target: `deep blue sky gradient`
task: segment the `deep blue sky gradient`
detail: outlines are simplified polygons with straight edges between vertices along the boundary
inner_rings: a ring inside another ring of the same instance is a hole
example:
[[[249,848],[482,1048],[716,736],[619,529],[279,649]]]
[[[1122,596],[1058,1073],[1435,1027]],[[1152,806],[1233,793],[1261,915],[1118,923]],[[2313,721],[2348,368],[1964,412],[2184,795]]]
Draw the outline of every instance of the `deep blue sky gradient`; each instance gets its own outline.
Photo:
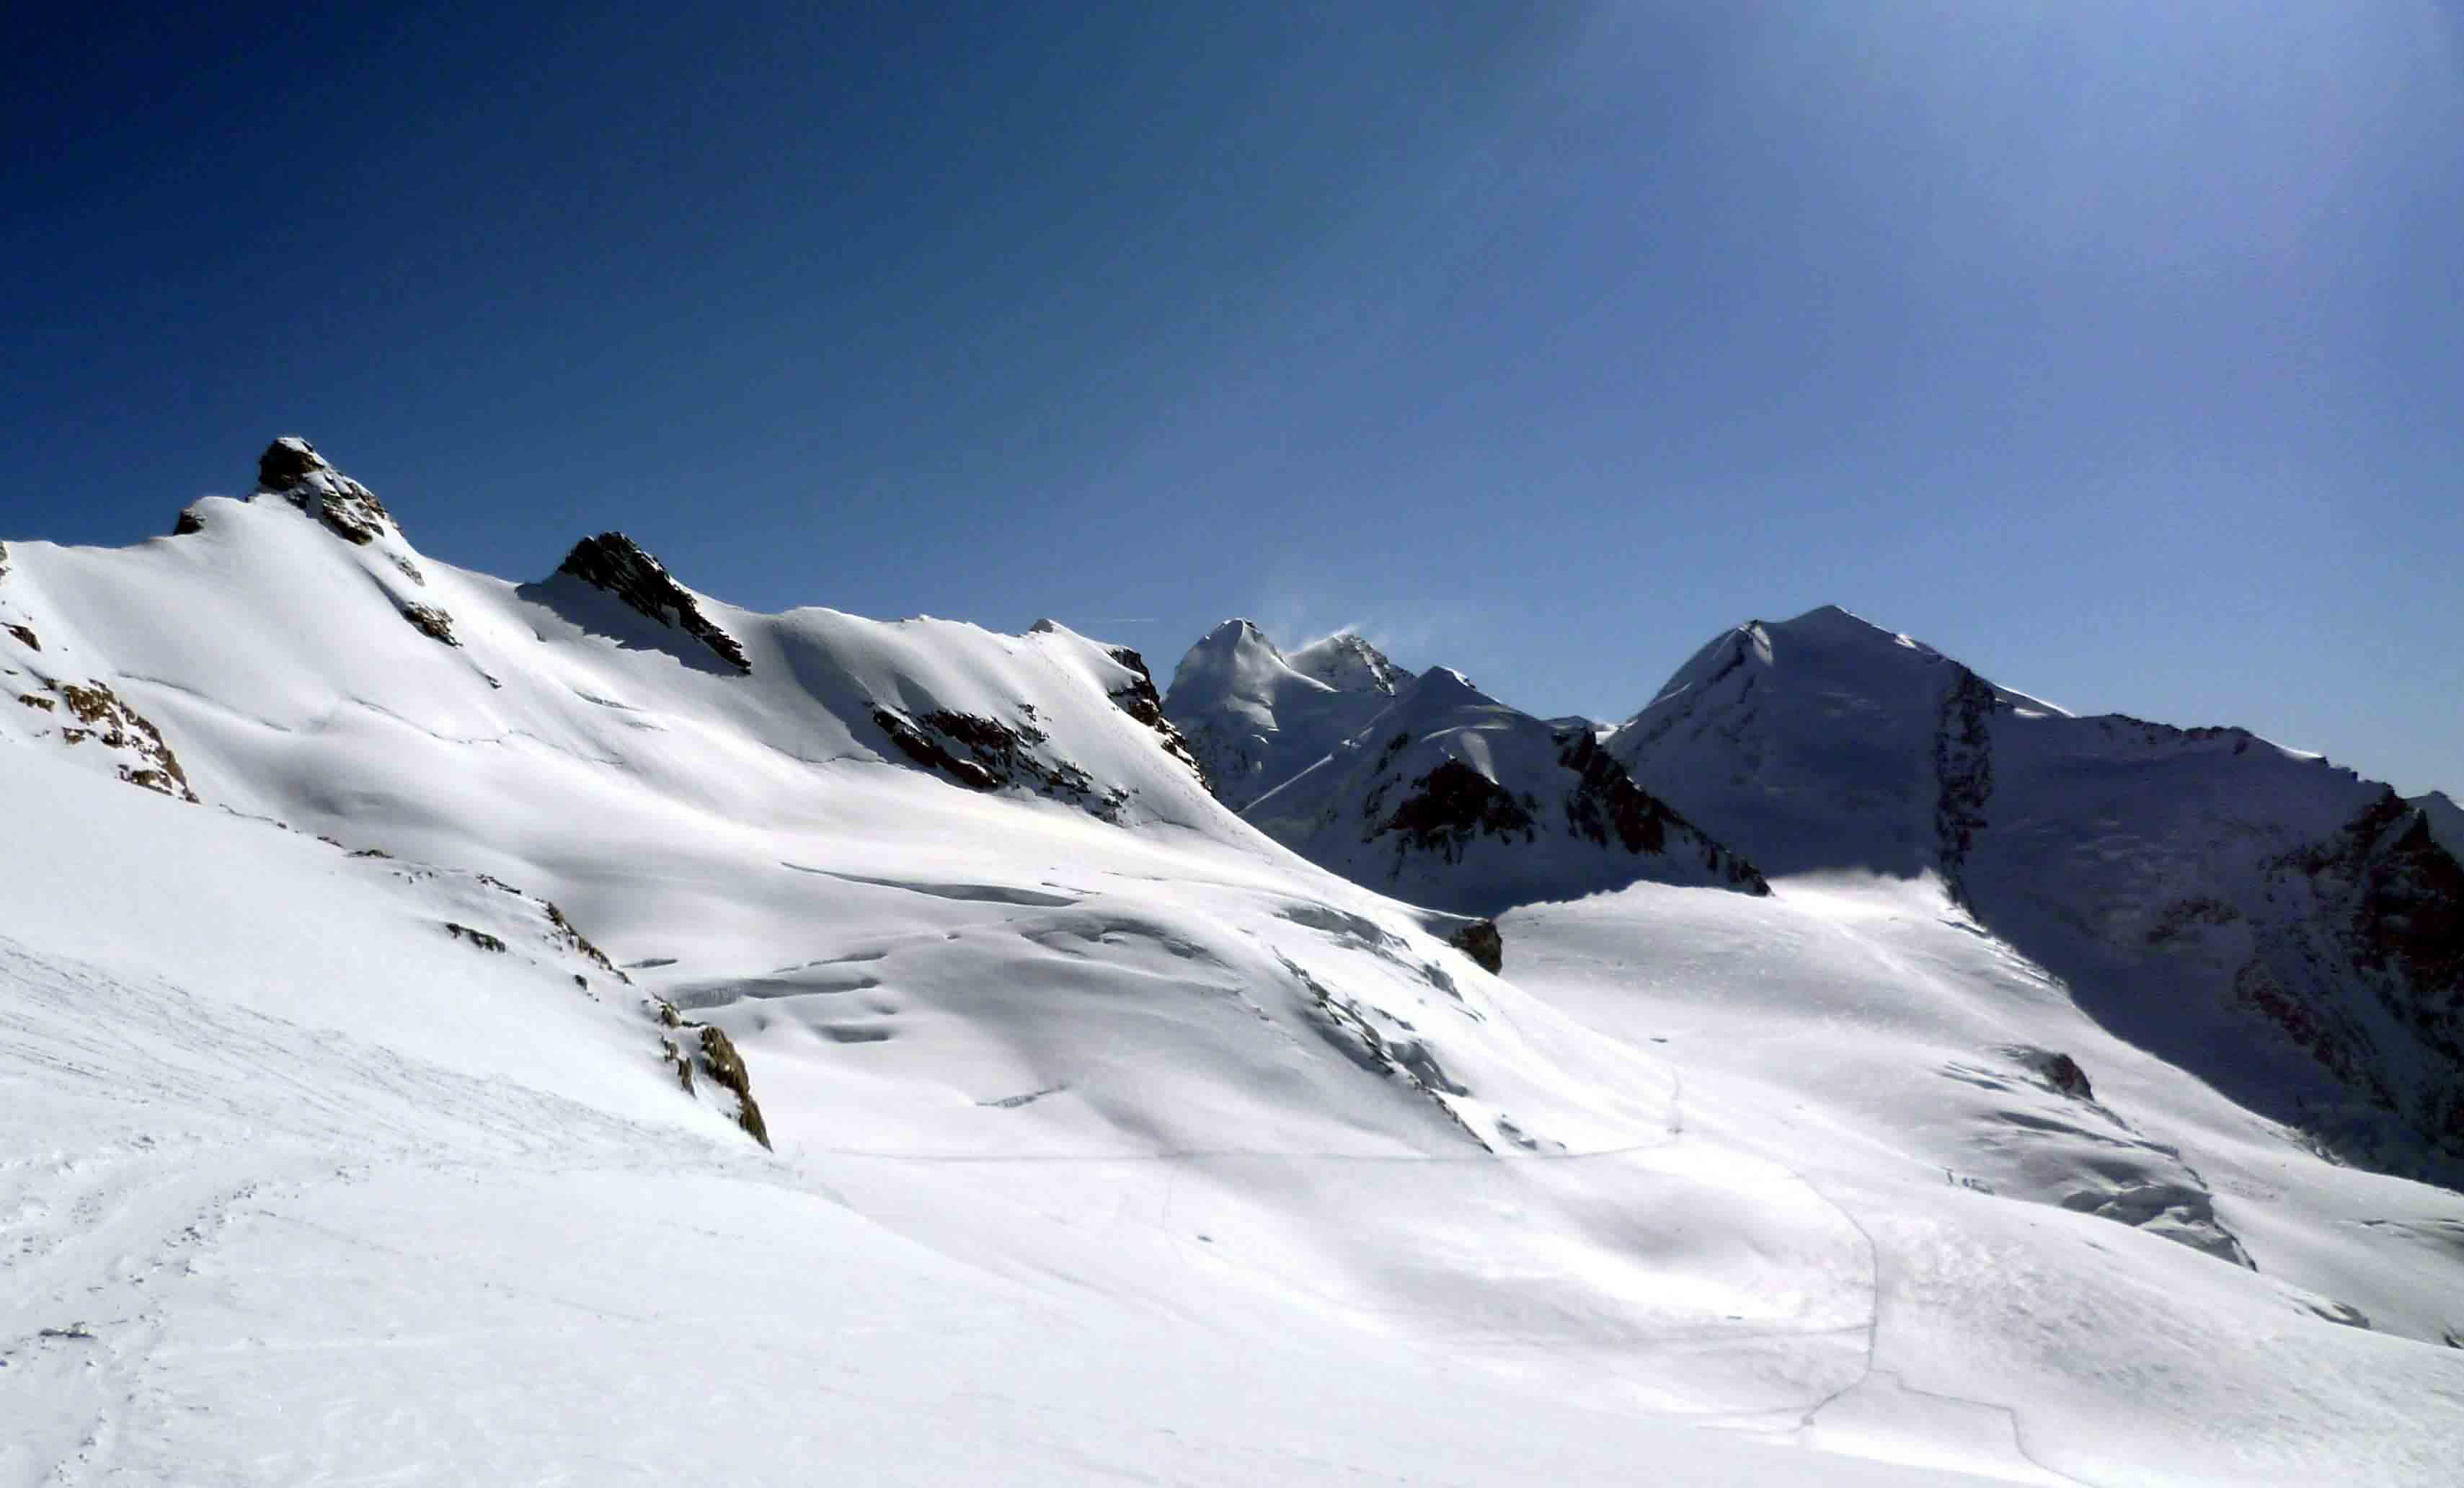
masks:
[[[1444,662],[1531,711],[1622,716],[1719,628],[1837,602],[2072,709],[2245,725],[2415,790],[2464,784],[2464,11],[2441,0],[1729,4],[1493,6],[1349,0],[1313,9],[1192,4],[645,8],[120,10],[36,21],[11,37],[0,218],[0,535],[117,544],[160,532],[195,494],[244,491],[267,437],[302,432],[391,502],[423,551],[512,578],[542,575],[584,531],[627,529],[695,586],[739,603],[956,616],[1012,630],[1045,613],[1172,661],[1214,621],[1246,613],[1287,643],[1352,624],[1415,667]]]

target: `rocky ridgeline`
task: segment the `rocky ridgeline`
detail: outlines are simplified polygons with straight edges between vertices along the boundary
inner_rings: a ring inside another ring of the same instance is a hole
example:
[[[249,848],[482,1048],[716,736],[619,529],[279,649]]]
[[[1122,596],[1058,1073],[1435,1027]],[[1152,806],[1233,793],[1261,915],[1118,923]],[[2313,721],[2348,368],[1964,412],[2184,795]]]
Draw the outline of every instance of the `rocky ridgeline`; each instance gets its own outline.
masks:
[[[1188,739],[1165,715],[1160,695],[1141,653],[1128,646],[1108,647],[1110,657],[1133,674],[1133,682],[1108,692],[1112,703],[1133,719],[1155,733],[1166,753],[1188,768],[1200,784],[1212,789],[1205,767]]]
[[[891,744],[909,759],[973,790],[986,791],[1014,786],[1085,809],[1106,821],[1118,821],[1130,798],[1127,790],[1100,785],[1079,765],[1053,756],[1047,749],[1050,733],[1024,718],[1007,722],[948,709],[913,714],[877,704],[870,714]],[[1022,712],[1033,714],[1032,705],[1021,704]]]
[[[412,599],[372,560],[380,558],[390,574],[424,589],[427,578],[415,560],[396,518],[370,489],[338,470],[305,439],[286,435],[274,441],[259,457],[256,495],[282,499],[320,523],[328,532],[371,555],[370,573],[388,595],[403,620],[422,634],[448,646],[460,647],[451,614],[437,604]],[[193,507],[183,511],[174,525],[174,536],[203,532],[204,516]]]
[[[286,499],[345,540],[362,547],[387,536],[400,536],[401,530],[386,508],[369,489],[336,470],[309,442],[296,435],[276,438],[258,458],[258,492]]]
[[[741,645],[704,613],[696,597],[677,582],[657,559],[621,532],[608,532],[580,541],[568,554],[558,570],[618,598],[633,610],[664,626],[682,631],[701,642],[715,656],[740,674],[749,674],[753,667]]]
[[[1770,894],[1770,884],[1751,863],[1718,842],[1662,800],[1642,789],[1602,746],[1590,728],[1561,731],[1556,736],[1563,747],[1558,761],[1578,782],[1564,795],[1567,824],[1572,834],[1603,847],[1613,840],[1630,855],[1661,855],[1682,851],[1697,862],[1707,876],[1755,897]]]

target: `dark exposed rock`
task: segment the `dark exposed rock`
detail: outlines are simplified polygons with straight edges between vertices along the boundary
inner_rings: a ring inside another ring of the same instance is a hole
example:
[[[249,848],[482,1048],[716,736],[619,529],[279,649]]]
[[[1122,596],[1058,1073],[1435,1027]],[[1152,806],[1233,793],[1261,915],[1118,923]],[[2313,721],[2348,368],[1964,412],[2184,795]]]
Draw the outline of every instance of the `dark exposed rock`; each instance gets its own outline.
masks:
[[[507,943],[494,934],[453,922],[442,922],[450,934],[456,939],[468,939],[476,949],[503,954],[508,949]]]
[[[702,1068],[715,1083],[734,1093],[738,1099],[737,1124],[766,1149],[771,1147],[763,1117],[750,1088],[749,1073],[731,1039],[716,1026],[703,1025],[699,1036]]]
[[[1016,786],[1080,807],[1107,821],[1117,821],[1128,798],[1120,789],[1103,789],[1081,768],[1070,761],[1050,758],[1043,749],[1050,740],[1045,731],[1029,722],[1011,723],[949,710],[935,711],[918,718],[877,705],[870,715],[894,746],[910,759],[976,791]]]
[[[732,1040],[716,1026],[685,1019],[672,1003],[658,998],[653,1003],[654,1016],[661,1027],[697,1035],[683,1043],[672,1038],[661,1038],[661,1057],[675,1071],[680,1086],[689,1096],[696,1091],[696,1061],[687,1042],[697,1047],[700,1071],[737,1098],[737,1123],[766,1149],[771,1147],[764,1120],[751,1090],[749,1073]]]
[[[1666,853],[1672,835],[1683,838],[1698,849],[1705,868],[1753,896],[1770,893],[1769,884],[1749,861],[1722,847],[1663,801],[1641,789],[1587,728],[1557,735],[1562,747],[1559,763],[1578,776],[1578,784],[1566,798],[1567,825],[1573,834],[1604,846],[1613,837],[1628,853]]]
[[[176,536],[194,535],[204,531],[204,523],[193,507],[182,511],[176,517],[172,535]]]
[[[83,685],[55,682],[48,685],[77,722],[77,726],[63,727],[59,737],[70,746],[94,741],[109,750],[125,753],[134,762],[118,767],[121,780],[191,803],[198,800],[173,750],[151,721],[126,705],[107,686],[98,681]]]
[[[695,597],[677,582],[658,560],[621,532],[608,532],[579,541],[559,567],[561,571],[613,595],[646,618],[697,638],[717,657],[741,674],[753,669],[741,644],[705,616]]]
[[[2235,976],[2234,993],[2335,1075],[2452,1155],[2464,1155],[2464,866],[2434,841],[2426,815],[2387,789],[2340,832],[2263,865],[2272,876],[2302,884],[2302,900],[2320,908],[2300,921],[2260,925],[2254,956]],[[2402,1061],[2420,1072],[2400,1087],[2387,1078],[2391,1043],[2410,1045]],[[2339,992],[2357,983],[2370,1002],[2357,1005]]]
[[[304,440],[295,437],[275,439],[259,457],[259,482],[261,489],[272,492],[289,490],[319,470],[330,469],[329,464]]]
[[[31,627],[21,624],[11,624],[0,628],[5,630],[29,649],[38,651],[42,649],[37,634]]]
[[[1461,862],[1463,850],[1477,834],[1504,838],[1518,834],[1529,839],[1536,821],[1530,811],[1503,787],[1458,759],[1447,758],[1425,775],[1411,781],[1412,794],[1377,827],[1375,835],[1399,834],[1401,843],[1452,864]]]
[[[566,948],[587,958],[623,983],[630,985],[630,977],[621,970],[593,943],[575,927],[555,903],[541,900],[546,916]]]
[[[19,694],[18,701],[24,706],[47,712],[55,711],[56,707],[56,699],[36,694]]]
[[[1213,789],[1206,771],[1183,734],[1163,713],[1161,697],[1141,654],[1133,648],[1123,646],[1109,649],[1110,657],[1135,674],[1132,684],[1108,693],[1112,703],[1134,720],[1156,733],[1166,752],[1186,766],[1203,788]]]
[[[1485,970],[1494,974],[1502,973],[1503,955],[1502,936],[1495,920],[1483,918],[1465,926],[1451,937],[1449,943],[1463,952]]]
[[[1935,823],[1938,861],[1945,890],[1954,904],[1967,905],[1962,870],[1978,833],[1988,825],[1983,811],[1993,786],[1990,721],[1999,704],[1994,688],[1965,667],[1956,665],[1956,679],[1944,697],[1933,749],[1937,794]]]
[[[356,545],[364,545],[390,532],[399,533],[399,527],[382,502],[367,488],[339,471],[304,439],[290,435],[275,441],[259,458],[259,491],[282,496],[302,511],[321,521],[330,531]]]
[[[457,647],[461,645],[453,631],[452,619],[449,613],[438,607],[422,604],[407,604],[401,610],[404,619],[422,633],[449,646]]]
[[[871,717],[900,751],[920,766],[940,771],[970,789],[988,790],[1000,783],[986,768],[971,759],[957,757],[906,717],[884,708],[875,708]]]
[[[2091,1083],[2081,1068],[2072,1057],[2065,1053],[2055,1052],[2046,1057],[2039,1066],[2039,1070],[2059,1093],[2074,1099],[2091,1102],[2094,1098]]]

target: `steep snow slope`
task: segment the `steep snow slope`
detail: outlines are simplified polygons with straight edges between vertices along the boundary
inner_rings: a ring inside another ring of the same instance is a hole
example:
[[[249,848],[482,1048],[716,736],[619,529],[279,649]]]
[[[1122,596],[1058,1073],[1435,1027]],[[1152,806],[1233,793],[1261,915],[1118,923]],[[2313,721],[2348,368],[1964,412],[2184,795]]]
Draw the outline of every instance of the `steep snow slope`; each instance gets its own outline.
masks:
[[[1494,701],[1453,670],[1435,668],[1405,685],[1394,702],[1321,760],[1250,804],[1242,814],[1252,823],[1318,864],[1414,903],[1486,916],[1517,904],[1573,897],[1642,879],[1767,891],[1759,873],[1636,785],[1584,728],[1559,729]]]
[[[1847,985],[1890,1015],[1869,1062],[1794,1071],[1839,1008],[1767,1000],[1773,1056],[1757,1080],[1705,1073],[1619,1010],[1621,951],[1564,972],[1573,940],[1507,925],[1549,998],[1476,969],[1407,908],[1300,861],[1220,807],[1146,715],[1138,667],[1082,637],[735,610],[603,540],[558,579],[517,587],[427,560],[387,514],[363,543],[272,481],[256,502],[200,502],[192,533],[115,554],[12,543],[0,599],[40,643],[0,642],[2,680],[55,704],[4,711],[0,815],[39,849],[0,871],[0,1262],[11,1267],[0,1360],[10,1479],[671,1478],[684,1462],[745,1481],[1357,1480],[1626,1481],[1927,1481],[1927,1464],[2013,1480],[2289,1481],[2335,1460],[2368,1481],[2447,1483],[2455,1474],[2464,1354],[2428,1344],[2457,1223],[2451,1195],[2370,1190],[2369,1226],[2305,1197],[2271,1222],[2213,1210],[2256,1274],[2145,1189],[2193,1184],[2138,1146],[2099,1170],[2095,1122],[2006,1123],[2011,1198],[1939,1182],[1923,1123],[1974,1119],[1957,1080],[1940,1103],[1851,1100],[1890,1057],[1969,1049],[2011,988],[1969,962],[1913,976],[1887,919],[1723,893],[1655,888],[1585,903],[1661,952],[1719,933],[1771,953],[1712,957],[1693,993],[1746,1008],[1763,984]],[[754,1145],[706,1082],[681,1090],[643,996],[720,1027],[749,1065],[776,1155]],[[2282,1134],[2250,1126],[2287,1192],[2328,1171]],[[64,689],[109,689],[121,711],[68,739]],[[545,898],[629,971],[629,988],[559,939]],[[2098,1215],[2059,1208],[2078,1171],[2111,1177]],[[2165,1145],[2153,1114],[2100,1087],[2097,1099]],[[205,805],[143,777],[172,755]],[[1801,1143],[1807,1105],[1857,1128]],[[2372,1332],[2320,1321],[2338,1302],[2374,1313]],[[2100,1083],[2122,1055],[2079,1045]]]
[[[1179,663],[1163,703],[1165,714],[1186,734],[1218,797],[1236,812],[1315,762],[1384,708],[1407,677],[1365,642],[1350,634],[1329,637],[1287,657],[1246,620],[1226,621],[1190,648]]]
[[[2349,1156],[2396,1170],[2454,1177],[2464,1149],[2464,868],[2434,839],[2435,824],[2380,784],[2233,729],[2180,730],[2120,716],[2079,718],[1988,682],[1936,651],[1832,608],[1782,624],[1747,625],[1712,643],[1608,743],[1641,783],[1773,875],[1855,866],[1908,877],[1930,871],[1986,925],[2079,989],[2084,1006],[2113,1030],[2215,1081],[2246,1104],[2309,1129]]]

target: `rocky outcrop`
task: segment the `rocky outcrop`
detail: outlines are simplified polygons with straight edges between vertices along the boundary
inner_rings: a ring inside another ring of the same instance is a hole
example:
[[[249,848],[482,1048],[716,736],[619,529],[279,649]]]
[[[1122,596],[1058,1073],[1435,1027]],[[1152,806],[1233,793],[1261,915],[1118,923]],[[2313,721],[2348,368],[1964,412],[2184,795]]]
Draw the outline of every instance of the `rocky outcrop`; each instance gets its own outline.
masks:
[[[364,546],[385,536],[400,536],[400,527],[377,496],[364,486],[339,471],[304,439],[287,435],[272,443],[259,458],[258,492],[286,499],[348,542]]]
[[[1204,766],[1184,734],[1165,716],[1161,698],[1140,652],[1128,646],[1109,647],[1110,658],[1133,673],[1133,681],[1108,693],[1113,704],[1129,716],[1156,733],[1166,752],[1188,768],[1201,785],[1213,791]]]
[[[468,942],[476,949],[495,953],[506,953],[509,950],[507,942],[499,936],[457,922],[442,922],[445,929],[453,939]]]
[[[176,755],[156,725],[121,699],[107,685],[96,680],[82,685],[55,681],[45,684],[50,696],[24,694],[18,701],[40,711],[56,713],[61,719],[58,735],[62,743],[74,747],[90,744],[121,756],[116,770],[121,780],[190,803],[199,800]]]
[[[1749,862],[1722,846],[1662,801],[1639,786],[1587,728],[1560,733],[1559,764],[1575,773],[1577,783],[1565,797],[1567,826],[1574,835],[1603,847],[1614,839],[1628,854],[1663,854],[1680,845],[1699,861],[1707,874],[1756,897],[1769,894],[1771,886]]]
[[[1465,926],[1449,938],[1449,944],[1462,951],[1483,969],[1494,974],[1503,973],[1503,938],[1495,920],[1484,918]]]
[[[662,1039],[662,1056],[675,1072],[682,1090],[695,1095],[697,1074],[736,1097],[735,1121],[766,1149],[772,1148],[764,1118],[752,1092],[749,1072],[732,1040],[717,1026],[684,1018],[673,1005],[663,1000],[652,1004],[660,1025],[687,1036],[681,1041],[672,1036]]]
[[[1124,789],[1101,787],[1082,767],[1052,755],[1048,732],[1024,719],[1009,722],[945,709],[913,716],[901,710],[876,704],[870,715],[896,750],[917,765],[936,772],[970,789],[983,791],[1015,786],[1075,806],[1109,821],[1118,821],[1130,797]]]
[[[1934,822],[1937,855],[1944,887],[1955,905],[1967,903],[1962,872],[1977,833],[1988,824],[1983,811],[1992,790],[1992,762],[1990,722],[2000,701],[1994,689],[1964,666],[1957,666],[1954,680],[1945,694],[1935,736],[1933,764],[1937,785]]]
[[[425,604],[405,604],[400,611],[407,623],[423,634],[449,646],[459,647],[460,643],[454,632],[451,616],[441,608]]]
[[[1371,832],[1373,837],[1396,835],[1398,851],[1408,849],[1451,864],[1461,863],[1465,847],[1478,836],[1531,842],[1536,840],[1534,803],[1520,801],[1505,788],[1459,759],[1447,758],[1424,775],[1410,781],[1405,799]]]
[[[2332,837],[2277,857],[2265,864],[2267,890],[2256,911],[2252,956],[2235,974],[2235,991],[2245,1003],[2347,1084],[2412,1127],[2452,1156],[2464,1158],[2464,867],[2435,841],[2424,813],[2387,790]],[[2276,907],[2290,904],[2309,911],[2288,916]],[[2366,1001],[2350,997],[2355,987],[2365,991]]]
[[[623,533],[610,531],[580,541],[568,554],[558,570],[618,598],[635,611],[660,624],[682,631],[701,642],[715,656],[740,674],[750,674],[752,665],[740,644],[705,615],[696,597],[680,585],[657,560]]]

